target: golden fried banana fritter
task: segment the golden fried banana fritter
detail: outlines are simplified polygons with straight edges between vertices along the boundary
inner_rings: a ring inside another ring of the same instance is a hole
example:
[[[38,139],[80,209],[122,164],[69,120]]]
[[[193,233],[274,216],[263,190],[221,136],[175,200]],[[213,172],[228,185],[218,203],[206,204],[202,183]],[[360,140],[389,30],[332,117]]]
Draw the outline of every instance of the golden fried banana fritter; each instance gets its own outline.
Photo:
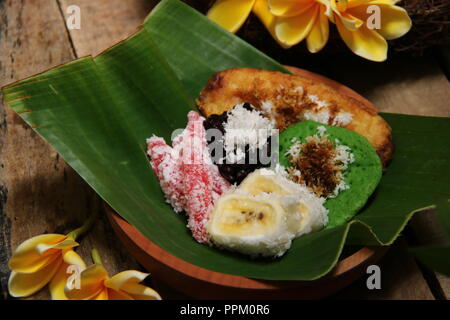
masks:
[[[283,130],[291,124],[304,120],[312,120],[331,125],[337,125],[356,132],[366,137],[376,150],[384,165],[392,158],[393,148],[391,136],[391,128],[384,119],[379,116],[376,109],[338,91],[320,82],[299,76],[270,71],[247,68],[237,68],[219,72],[211,77],[197,100],[198,107],[204,115],[219,114],[229,110],[237,104],[248,102],[268,117],[275,120],[278,129]]]

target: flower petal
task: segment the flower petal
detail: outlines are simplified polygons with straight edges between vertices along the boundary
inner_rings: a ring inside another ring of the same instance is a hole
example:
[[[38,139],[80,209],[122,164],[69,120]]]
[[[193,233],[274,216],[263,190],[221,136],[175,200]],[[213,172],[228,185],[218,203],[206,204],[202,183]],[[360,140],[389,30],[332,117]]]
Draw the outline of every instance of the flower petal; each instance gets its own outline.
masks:
[[[332,6],[331,5],[330,0],[314,0],[319,3],[325,8],[324,12],[327,17],[328,15],[329,19],[333,14]]]
[[[235,33],[243,24],[248,17],[253,7],[255,0],[217,0],[208,12],[207,15],[209,18],[230,32]]]
[[[88,300],[108,300],[109,298],[108,291],[110,291],[106,288],[103,288],[99,293],[90,299]]]
[[[268,0],[270,13],[276,16],[289,17],[297,16],[307,10],[312,6],[316,4],[315,0]]]
[[[107,272],[103,266],[98,264],[94,264],[89,267],[82,272],[80,276],[80,288],[71,288],[65,287],[65,293],[68,298],[72,300],[89,300],[94,298],[102,292],[105,288],[105,282],[108,278]]]
[[[352,15],[348,12],[346,8],[342,10],[341,6],[348,7],[350,2],[338,2],[338,0],[330,0],[330,10],[327,11],[327,14],[331,21],[335,23],[337,19],[340,19],[341,21],[347,29],[352,31],[357,29],[363,25],[365,22]],[[334,14],[331,15],[328,13],[332,11]],[[364,0],[366,4],[370,0]]]
[[[290,47],[285,45],[279,41],[278,40],[275,34],[275,27],[276,17],[272,14],[270,13],[267,0],[256,0],[255,4],[253,8],[253,11],[263,24],[270,33],[274,39],[279,45],[285,48],[286,48]]]
[[[336,25],[340,35],[343,40],[350,49],[356,54],[369,60],[380,62],[386,60],[387,56],[387,52],[388,48],[386,40],[380,35],[376,31],[368,29],[364,26],[355,31],[349,31],[343,24],[340,19],[336,19]]]
[[[132,283],[128,283],[123,286],[122,291],[124,291],[127,293],[136,300],[162,300],[161,296],[154,290],[150,288],[140,284]]]
[[[24,297],[29,296],[35,293],[44,287],[53,277],[62,263],[62,259],[57,259],[43,268],[38,271],[34,273],[19,273],[12,270],[8,283],[8,287],[10,295],[14,297]]]
[[[65,240],[67,236],[58,234],[45,234],[30,238],[19,245],[9,261],[9,268],[17,272],[24,273],[33,273],[46,266],[56,258],[55,254],[60,252],[48,251],[41,255],[36,249],[39,244],[55,245]]]
[[[62,263],[60,267],[58,269],[55,275],[51,280],[49,284],[49,292],[50,290],[52,300],[68,300],[68,299],[65,293],[65,287],[68,279],[67,268],[70,266],[65,263]]]
[[[292,46],[300,42],[308,35],[312,28],[315,22],[316,18],[316,12],[317,6],[313,6],[302,14],[294,17],[285,18],[283,17],[278,17],[276,21],[275,28],[275,34],[278,40],[282,43],[287,46]]]
[[[60,250],[72,248],[78,246],[79,244],[75,241],[71,239],[67,239],[65,240],[55,244],[51,244],[39,243],[36,247],[36,251],[37,249],[38,253],[43,254],[48,251],[53,249],[56,250]]]
[[[68,278],[74,273],[68,273],[69,266],[74,265],[79,266],[77,271],[81,273],[86,267],[85,263],[77,253],[72,250],[67,250],[67,252],[64,252],[63,257],[64,263],[62,264],[49,284],[49,289],[53,300],[66,300],[68,299],[65,293],[65,288],[67,284]]]
[[[352,15],[348,12],[341,12],[337,10],[335,10],[333,12],[335,13],[330,16],[328,16],[332,22],[336,23],[336,20],[341,20],[341,21],[346,28],[351,31],[356,30],[361,27],[364,23],[364,21]]]
[[[130,283],[138,283],[144,280],[149,274],[134,270],[126,270],[128,271],[124,271],[117,274],[105,281],[105,286],[106,286],[117,291],[121,290],[121,289],[125,284]]]
[[[381,29],[374,29],[386,39],[389,40],[396,39],[402,36],[408,32],[411,28],[412,24],[411,20],[406,10],[401,7],[383,4],[383,1],[371,1],[369,5],[359,6],[351,9],[348,11],[353,15],[366,22],[369,17],[371,15],[367,13],[367,9],[370,5],[375,4],[379,6],[380,10],[380,21]]]
[[[347,8],[352,8],[364,5],[375,4],[394,5],[400,1],[401,0],[350,0],[349,2],[348,0]]]
[[[79,269],[82,271],[84,271],[86,269],[86,265],[84,261],[75,251],[71,250],[68,250],[63,253],[63,259],[66,264],[71,265],[76,265],[81,268]]]
[[[328,40],[329,34],[329,22],[327,17],[325,14],[326,9],[324,6],[320,6],[319,10],[317,11],[317,15],[315,23],[308,36],[307,37],[307,48],[311,53],[315,53],[319,51],[324,47]]]
[[[124,296],[126,295],[132,299],[139,300],[160,300],[161,298],[159,294],[154,290],[143,285],[140,285],[139,282],[143,281],[149,274],[141,272],[134,270],[128,270],[117,274],[109,279],[105,281],[105,286],[109,288],[110,296],[110,300],[123,300],[128,297]]]
[[[108,296],[109,300],[134,300],[133,297],[126,293],[122,291],[117,291],[112,289],[108,289]]]
[[[270,32],[272,36],[276,41],[275,28],[275,23],[276,17],[271,13],[269,9],[267,0],[256,0],[255,5],[254,3],[253,11],[255,14],[264,25],[269,32]],[[282,45],[281,42],[280,45]]]

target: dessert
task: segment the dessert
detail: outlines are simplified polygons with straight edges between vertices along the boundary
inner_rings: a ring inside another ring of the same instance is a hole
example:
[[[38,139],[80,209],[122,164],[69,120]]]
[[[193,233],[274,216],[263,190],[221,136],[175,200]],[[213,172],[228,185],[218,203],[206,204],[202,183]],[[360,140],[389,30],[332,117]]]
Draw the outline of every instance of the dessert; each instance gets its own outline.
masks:
[[[205,132],[203,125],[204,118],[196,112],[192,111],[188,115],[188,123],[185,130],[173,140],[173,147],[168,146],[162,138],[154,136],[147,140],[148,150],[152,167],[160,183],[167,202],[171,204],[176,212],[185,211],[188,216],[188,226],[196,240],[201,243],[208,243],[210,238],[204,227],[214,202],[219,196],[229,188],[228,182],[220,176],[216,166],[212,164],[206,145]]]
[[[312,121],[303,121],[291,126],[280,134],[280,164],[286,168],[285,174],[292,180],[305,186],[317,195],[327,199],[325,206],[330,211],[328,227],[333,227],[346,222],[361,209],[380,181],[382,173],[382,165],[375,151],[366,138],[352,131],[338,127],[325,125]]]
[[[214,245],[247,254],[254,257],[259,256],[282,256],[291,245],[292,239],[320,229],[326,224],[328,211],[323,205],[324,199],[317,197],[301,185],[291,182],[286,178],[268,169],[258,169],[247,177],[240,186],[224,194],[217,202],[211,214],[211,218],[207,224],[207,229]]]
[[[270,159],[263,159],[264,155],[270,155],[271,151],[271,136],[277,133],[272,122],[258,111],[249,103],[243,103],[235,106],[231,109],[219,115],[211,115],[204,121],[204,126],[207,131],[211,133],[207,138],[208,145],[210,146],[210,151],[213,162],[217,165],[220,172],[231,184],[237,183],[238,184],[250,173],[259,168],[270,166]],[[212,130],[217,130],[220,136],[214,135]]]
[[[197,101],[200,111],[207,117],[213,114],[221,114],[238,104],[248,102],[275,122],[277,128],[281,131],[293,124],[303,120],[312,120],[324,124],[338,126],[354,131],[366,137],[370,142],[377,152],[385,166],[392,157],[393,149],[390,127],[383,118],[379,116],[376,109],[369,107],[353,98],[343,94],[320,82],[298,76],[276,72],[246,68],[240,68],[221,71],[213,75],[201,92]]]
[[[295,239],[325,228],[332,228],[347,222],[362,208],[379,183],[382,173],[382,160],[386,164],[391,155],[392,147],[389,127],[374,109],[361,106],[357,101],[336,92],[327,86],[295,76],[245,68],[228,70],[215,74],[201,94],[198,103],[206,118],[194,111],[189,112],[187,127],[174,138],[170,147],[161,137],[152,136],[147,142],[151,165],[167,201],[176,212],[185,212],[188,218],[187,226],[197,242],[255,257],[282,257]]]

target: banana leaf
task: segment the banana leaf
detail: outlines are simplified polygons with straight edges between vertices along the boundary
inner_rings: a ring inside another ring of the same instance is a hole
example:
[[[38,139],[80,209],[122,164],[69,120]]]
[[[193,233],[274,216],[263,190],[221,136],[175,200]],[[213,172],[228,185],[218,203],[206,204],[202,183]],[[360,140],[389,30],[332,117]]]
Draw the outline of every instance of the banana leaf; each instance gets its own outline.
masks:
[[[145,139],[154,134],[169,139],[173,130],[185,127],[187,111],[195,107],[195,98],[213,72],[235,67],[250,67],[287,72],[281,65],[237,37],[224,30],[188,6],[177,0],[164,0],[154,9],[136,34],[96,57],[86,57],[10,85],[3,88],[4,100],[12,108],[52,146],[108,204],[158,246],[189,263],[218,272],[268,280],[311,280],[319,278],[331,270],[338,260],[345,244],[360,245],[389,245],[395,240],[414,212],[431,207],[440,200],[450,198],[450,119],[388,114],[382,114],[392,127],[396,154],[377,190],[364,209],[349,223],[315,233],[296,239],[286,255],[277,260],[253,260],[241,255],[218,250],[195,242],[186,227],[185,217],[176,214],[165,201],[158,182],[151,169],[146,153]]]

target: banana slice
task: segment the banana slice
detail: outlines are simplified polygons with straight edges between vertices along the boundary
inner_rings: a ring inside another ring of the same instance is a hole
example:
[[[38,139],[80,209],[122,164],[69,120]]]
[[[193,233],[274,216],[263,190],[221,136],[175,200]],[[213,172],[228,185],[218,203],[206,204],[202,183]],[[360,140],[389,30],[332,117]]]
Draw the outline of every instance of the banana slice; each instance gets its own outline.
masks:
[[[295,183],[283,176],[267,169],[258,169],[249,175],[238,187],[221,196],[216,202],[207,225],[207,230],[211,236],[212,241],[217,245],[224,248],[253,256],[282,256],[290,246],[293,239],[321,228],[327,223],[327,209],[323,206],[325,199],[318,197],[305,187]]]
[[[305,234],[320,230],[328,221],[328,211],[323,205],[324,201],[320,198],[308,195],[307,193],[289,195],[282,198],[282,204],[288,214],[288,227],[289,231],[295,234],[295,237],[299,237]]]
[[[291,181],[287,179],[283,179],[282,175],[278,175],[273,171],[266,169],[259,169],[248,175],[242,182],[238,188],[247,192],[252,195],[259,195],[264,193],[269,194],[283,195],[287,195],[295,193],[296,184]]]
[[[294,234],[289,231],[287,225],[287,216],[286,212],[277,199],[268,197],[253,196],[236,191],[222,196],[217,202],[207,225],[207,229],[211,236],[212,241],[219,246],[253,256],[281,256],[290,247]]]
[[[264,195],[277,199],[287,213],[288,228],[290,232],[294,233],[296,237],[315,231],[323,227],[328,221],[327,216],[328,212],[323,205],[325,200],[314,195],[305,187],[295,183],[283,176],[267,169],[259,169],[250,174],[241,184],[238,188],[254,196],[259,195]]]

